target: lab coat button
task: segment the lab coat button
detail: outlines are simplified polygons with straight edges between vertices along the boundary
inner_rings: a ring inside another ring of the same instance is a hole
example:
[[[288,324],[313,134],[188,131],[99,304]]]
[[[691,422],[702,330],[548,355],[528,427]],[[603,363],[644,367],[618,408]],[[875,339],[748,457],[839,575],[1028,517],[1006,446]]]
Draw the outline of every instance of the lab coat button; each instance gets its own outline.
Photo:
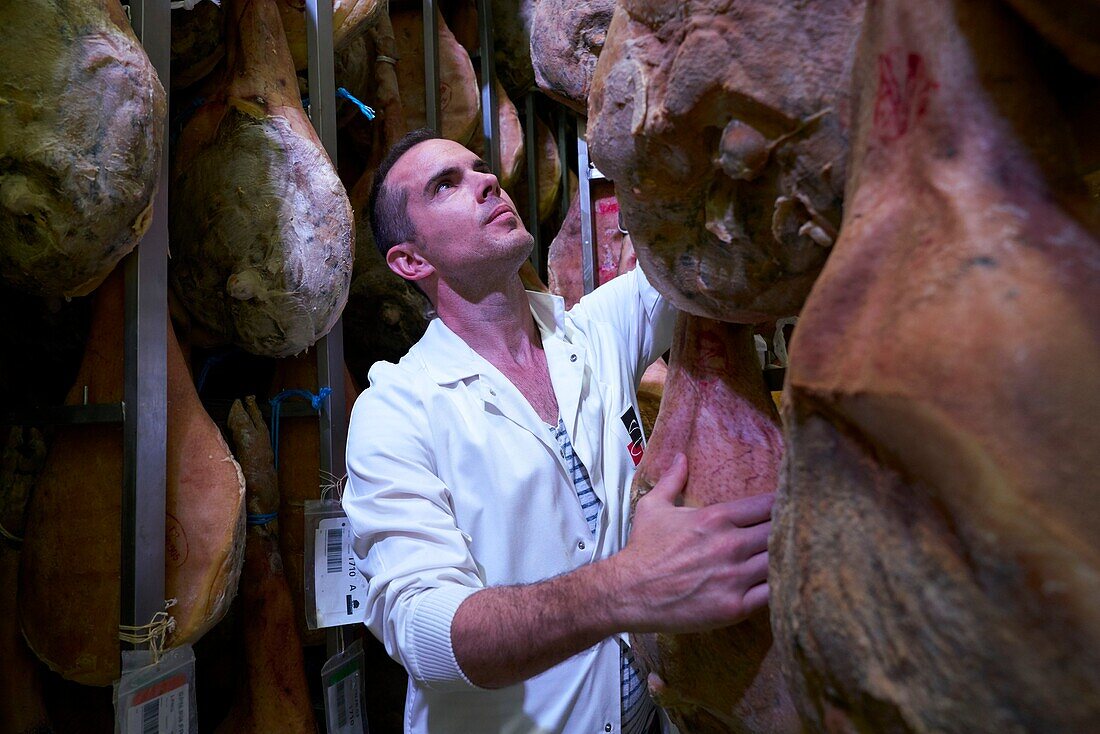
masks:
[[[610,723],[606,723],[604,728],[605,732],[611,732],[612,730],[612,724]]]
[[[572,362],[576,362],[577,360],[577,355],[575,354],[571,354],[570,357],[570,361]]]
[[[579,543],[578,541],[578,549],[583,551],[586,547],[584,542],[580,541]]]

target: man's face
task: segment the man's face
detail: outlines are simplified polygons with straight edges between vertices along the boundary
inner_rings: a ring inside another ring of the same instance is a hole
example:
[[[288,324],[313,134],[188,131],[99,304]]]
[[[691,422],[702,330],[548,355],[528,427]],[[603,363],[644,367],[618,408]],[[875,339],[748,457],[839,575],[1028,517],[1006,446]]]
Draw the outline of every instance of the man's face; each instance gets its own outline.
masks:
[[[492,278],[513,276],[530,253],[533,239],[526,230],[509,196],[502,190],[487,164],[463,146],[450,140],[434,139],[417,144],[398,160],[387,177],[387,184],[407,194],[406,210],[415,232],[413,245],[424,259],[431,263],[439,277],[457,287],[493,285]]]

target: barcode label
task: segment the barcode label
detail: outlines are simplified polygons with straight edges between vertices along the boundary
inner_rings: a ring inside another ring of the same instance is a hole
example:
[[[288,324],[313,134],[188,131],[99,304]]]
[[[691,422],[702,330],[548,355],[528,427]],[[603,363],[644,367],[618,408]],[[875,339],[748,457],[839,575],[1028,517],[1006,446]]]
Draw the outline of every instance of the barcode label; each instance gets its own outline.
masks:
[[[337,725],[340,729],[346,727],[348,723],[347,698],[347,688],[350,680],[346,678],[337,684],[336,689]]]
[[[357,569],[351,533],[346,516],[321,519],[314,535],[313,554],[314,602],[316,626],[320,628],[364,621],[366,616],[366,583]]]
[[[356,670],[337,681],[328,685],[326,692],[326,717],[329,734],[363,734],[368,730],[362,709],[359,671]]]
[[[159,722],[160,699],[158,698],[147,703],[142,706],[142,721],[141,730],[142,734],[158,734]]]
[[[343,533],[342,529],[329,529],[327,532],[326,547],[327,573],[340,573],[342,569],[342,539]]]
[[[190,724],[189,709],[189,684],[180,676],[167,681],[163,681],[136,694],[129,705],[126,721],[127,726],[125,734],[188,734]]]

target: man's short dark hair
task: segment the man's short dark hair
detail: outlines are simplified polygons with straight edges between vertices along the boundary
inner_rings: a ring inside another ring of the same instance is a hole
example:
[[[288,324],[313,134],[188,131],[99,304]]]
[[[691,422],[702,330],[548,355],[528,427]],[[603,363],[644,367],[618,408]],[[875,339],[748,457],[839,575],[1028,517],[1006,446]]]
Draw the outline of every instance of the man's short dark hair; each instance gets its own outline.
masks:
[[[375,172],[369,199],[370,224],[376,247],[384,259],[392,247],[402,242],[410,240],[415,234],[413,226],[407,212],[408,191],[385,185],[385,180],[390,170],[405,153],[417,144],[442,137],[434,129],[423,127],[405,134],[388,152],[386,156]]]

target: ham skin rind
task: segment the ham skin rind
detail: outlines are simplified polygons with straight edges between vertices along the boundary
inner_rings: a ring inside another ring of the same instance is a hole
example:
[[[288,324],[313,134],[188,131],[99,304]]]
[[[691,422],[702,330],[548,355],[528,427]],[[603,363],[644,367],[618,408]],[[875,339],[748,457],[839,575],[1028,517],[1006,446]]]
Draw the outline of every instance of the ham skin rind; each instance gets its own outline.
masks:
[[[856,71],[856,126],[841,236],[804,309],[793,340],[783,408],[789,443],[771,540],[773,628],[800,711],[811,727],[839,731],[1092,731],[1100,724],[1100,495],[1095,491],[1100,465],[1095,419],[1100,402],[1100,217],[1079,179],[1069,118],[1098,86],[1063,60],[1002,3],[939,0],[921,5],[885,0],[868,6]]]
[[[678,319],[660,411],[632,487],[632,503],[647,493],[679,452],[686,454],[689,470],[683,505],[700,507],[774,491],[784,441],[776,410],[762,378],[755,349],[752,326],[725,324],[682,313]],[[759,612],[740,624],[703,633],[632,635],[635,650],[648,673],[655,673],[660,680],[655,696],[681,730],[701,734],[734,731],[761,732],[801,732],[801,726],[780,668],[780,658],[772,643],[767,612]]]
[[[91,293],[137,243],[151,222],[151,208],[160,172],[166,110],[166,95],[150,62],[116,0],[5,2],[0,10],[4,38],[0,50],[0,138],[0,277],[22,290],[39,295],[72,297]]]

